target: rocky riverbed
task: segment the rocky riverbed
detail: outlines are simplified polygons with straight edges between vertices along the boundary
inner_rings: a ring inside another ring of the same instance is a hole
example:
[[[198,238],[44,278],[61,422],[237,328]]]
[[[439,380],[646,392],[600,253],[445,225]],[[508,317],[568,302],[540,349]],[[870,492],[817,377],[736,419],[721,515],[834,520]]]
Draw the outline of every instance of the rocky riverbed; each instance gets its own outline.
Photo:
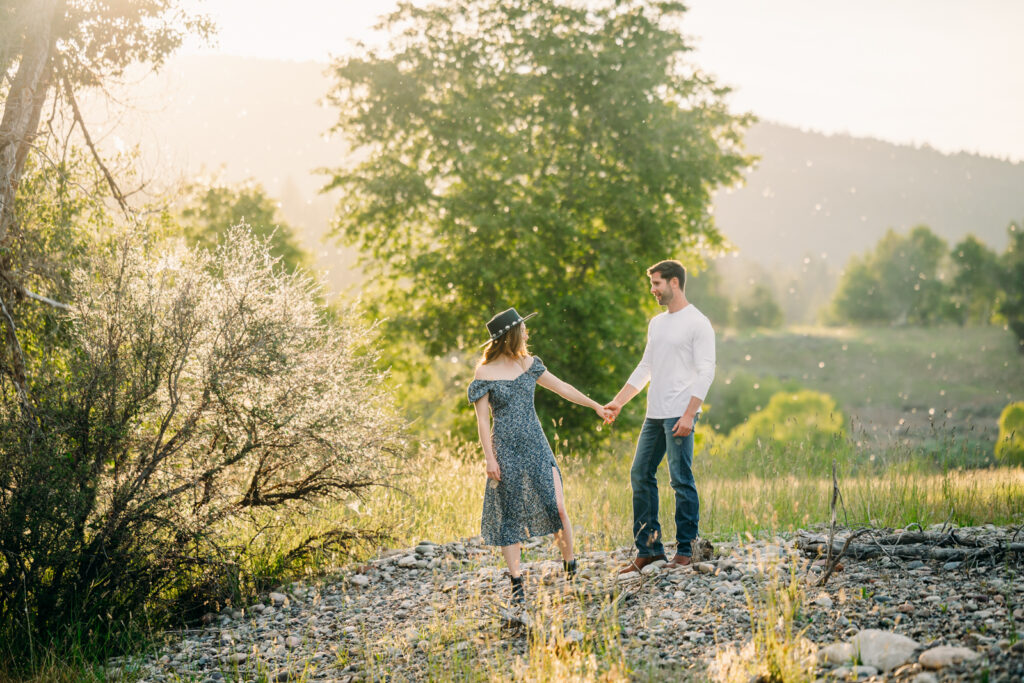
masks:
[[[282,586],[259,603],[208,615],[203,626],[168,634],[162,647],[146,655],[110,660],[110,678],[152,681],[336,681],[556,678],[573,673],[584,678],[610,672],[609,679],[682,680],[735,679],[745,662],[760,657],[751,636],[771,595],[778,605],[792,599],[791,649],[820,680],[959,681],[976,680],[1024,682],[1024,558],[1011,555],[996,563],[963,563],[898,559],[890,556],[860,561],[846,559],[823,587],[815,586],[824,564],[799,551],[796,534],[716,543],[711,558],[686,568],[669,569],[656,562],[639,574],[620,576],[615,571],[632,557],[632,549],[581,553],[579,578],[567,583],[548,539],[536,539],[524,551],[528,605],[524,611],[507,607],[508,581],[500,555],[473,539],[390,550],[369,561],[308,582]],[[1020,539],[1020,528],[959,528],[958,535],[994,545]]]

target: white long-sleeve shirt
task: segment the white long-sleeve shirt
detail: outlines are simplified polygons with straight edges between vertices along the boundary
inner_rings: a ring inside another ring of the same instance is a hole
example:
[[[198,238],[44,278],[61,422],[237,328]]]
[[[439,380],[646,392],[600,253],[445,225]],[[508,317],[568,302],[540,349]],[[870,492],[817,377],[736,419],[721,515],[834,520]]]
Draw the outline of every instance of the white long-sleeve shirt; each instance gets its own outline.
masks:
[[[714,330],[708,318],[691,303],[675,313],[662,312],[649,322],[648,338],[643,357],[626,383],[640,391],[650,381],[647,400],[647,417],[657,419],[682,417],[692,396],[704,400],[714,378],[716,359]]]

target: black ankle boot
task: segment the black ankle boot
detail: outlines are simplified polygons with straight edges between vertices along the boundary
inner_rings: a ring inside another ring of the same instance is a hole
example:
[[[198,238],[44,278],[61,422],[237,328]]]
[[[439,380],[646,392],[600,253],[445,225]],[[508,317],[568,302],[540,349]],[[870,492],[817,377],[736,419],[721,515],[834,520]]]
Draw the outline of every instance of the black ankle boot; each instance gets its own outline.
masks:
[[[521,605],[525,603],[525,593],[523,581],[523,576],[517,577],[510,577],[511,585],[511,602],[514,604]]]
[[[570,579],[574,579],[578,570],[578,563],[576,558],[570,561],[563,561],[563,566],[568,578]]]

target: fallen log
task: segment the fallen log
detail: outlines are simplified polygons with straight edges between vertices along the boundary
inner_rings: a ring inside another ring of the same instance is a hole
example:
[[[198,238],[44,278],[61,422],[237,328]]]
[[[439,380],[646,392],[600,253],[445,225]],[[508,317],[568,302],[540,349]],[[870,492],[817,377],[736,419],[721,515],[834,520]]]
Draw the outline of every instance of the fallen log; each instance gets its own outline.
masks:
[[[858,560],[872,559],[884,556],[909,560],[964,561],[992,560],[997,561],[1008,555],[1017,555],[1024,556],[1024,543],[994,543],[986,545],[974,544],[967,547],[940,547],[921,543],[912,545],[886,544],[884,538],[879,538],[875,544],[851,544],[845,548],[844,556]],[[808,556],[817,558],[828,554],[828,540],[805,537],[797,540],[797,547]],[[832,552],[837,554],[844,548],[838,537],[833,543]]]

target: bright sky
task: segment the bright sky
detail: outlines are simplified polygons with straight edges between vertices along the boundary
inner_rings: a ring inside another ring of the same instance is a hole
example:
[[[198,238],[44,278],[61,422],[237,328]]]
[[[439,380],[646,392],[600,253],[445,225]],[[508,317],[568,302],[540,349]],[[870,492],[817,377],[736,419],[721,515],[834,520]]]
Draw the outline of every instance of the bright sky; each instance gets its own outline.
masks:
[[[750,111],[764,119],[825,132],[875,137],[899,143],[926,144],[946,152],[965,150],[1024,162],[1024,62],[1019,47],[1024,25],[1024,0],[691,0],[683,29],[695,40],[694,62],[736,90],[731,99],[735,111]],[[192,5],[212,16],[220,27],[216,46],[187,51],[292,60],[326,61],[332,56],[349,52],[352,39],[372,40],[371,29],[378,15],[395,7],[393,0],[187,0]]]

